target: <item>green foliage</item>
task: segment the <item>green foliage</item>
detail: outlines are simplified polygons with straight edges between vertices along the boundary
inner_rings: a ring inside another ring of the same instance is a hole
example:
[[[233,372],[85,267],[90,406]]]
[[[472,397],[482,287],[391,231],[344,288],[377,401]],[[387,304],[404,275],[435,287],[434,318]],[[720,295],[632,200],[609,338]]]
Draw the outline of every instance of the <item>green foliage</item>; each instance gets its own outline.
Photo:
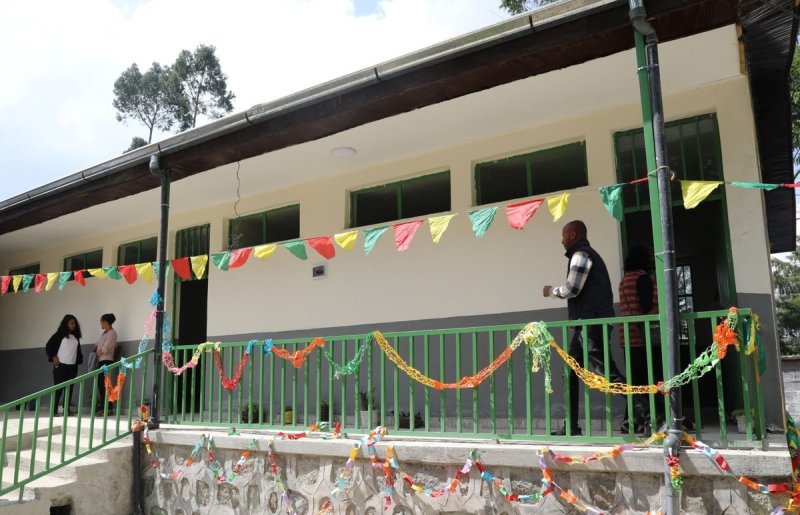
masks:
[[[772,258],[772,263],[777,323],[780,342],[781,354],[786,355],[800,354],[800,250],[795,250],[785,259]]]
[[[149,129],[147,143],[152,142],[152,134],[154,129],[169,130],[175,122],[175,117],[177,113],[174,84],[170,76],[169,68],[154,62],[149,70],[143,74],[135,63],[122,73],[120,77],[114,82],[114,95],[113,106],[117,110],[116,119],[123,123],[130,119],[140,122]]]
[[[499,7],[502,9],[513,15],[520,14],[524,12],[532,10],[535,8],[543,6],[558,1],[556,0],[502,0]]]
[[[186,50],[181,51],[172,68],[181,93],[181,101],[178,121],[182,130],[195,127],[199,114],[211,118],[219,118],[233,110],[232,100],[236,97],[233,93],[227,89],[226,75],[222,72],[219,60],[215,54],[215,46],[200,44],[193,53]]]
[[[122,153],[126,153],[136,149],[147,145],[149,143],[144,138],[137,136],[133,137],[130,146]]]
[[[800,165],[800,53],[795,51],[790,69],[790,90],[792,126],[793,152],[795,163]]]

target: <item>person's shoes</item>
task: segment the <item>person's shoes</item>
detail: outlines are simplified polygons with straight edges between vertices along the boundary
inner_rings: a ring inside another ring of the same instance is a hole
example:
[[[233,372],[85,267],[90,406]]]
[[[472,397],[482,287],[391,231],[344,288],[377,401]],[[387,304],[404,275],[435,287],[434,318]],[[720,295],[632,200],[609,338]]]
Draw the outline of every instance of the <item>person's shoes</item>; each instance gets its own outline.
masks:
[[[551,432],[552,436],[567,436],[567,429],[565,425],[561,428]],[[581,436],[582,434],[581,427],[577,426],[571,429],[571,436]]]

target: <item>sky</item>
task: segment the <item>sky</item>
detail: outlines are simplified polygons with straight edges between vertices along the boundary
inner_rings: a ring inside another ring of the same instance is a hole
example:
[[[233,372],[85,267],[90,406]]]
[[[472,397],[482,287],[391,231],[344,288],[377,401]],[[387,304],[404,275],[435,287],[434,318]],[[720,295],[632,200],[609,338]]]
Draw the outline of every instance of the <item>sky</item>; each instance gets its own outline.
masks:
[[[113,82],[134,62],[144,72],[152,63],[171,64],[182,49],[192,50],[200,44],[214,45],[230,88],[235,94],[234,113],[506,19],[508,15],[497,7],[500,0],[229,0],[224,3],[210,0],[85,0],[75,1],[0,0],[0,135],[0,201],[117,157],[127,148],[135,135],[147,138],[147,128],[130,120],[126,125],[116,121],[113,105]],[[154,133],[153,142],[171,135]]]

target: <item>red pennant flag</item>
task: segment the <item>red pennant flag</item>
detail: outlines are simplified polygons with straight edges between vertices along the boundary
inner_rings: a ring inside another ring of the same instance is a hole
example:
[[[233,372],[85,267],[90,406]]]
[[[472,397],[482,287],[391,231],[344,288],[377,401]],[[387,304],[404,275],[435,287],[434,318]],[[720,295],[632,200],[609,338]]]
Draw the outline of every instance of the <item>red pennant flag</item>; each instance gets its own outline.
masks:
[[[422,225],[423,220],[417,220],[415,221],[392,225],[395,233],[395,243],[398,251],[405,251],[410,245],[418,228]]]
[[[83,270],[78,270],[73,273],[76,282],[82,286],[85,286],[85,280],[83,276]]]
[[[191,269],[188,256],[183,258],[173,259],[170,262],[172,267],[175,272],[181,279],[188,280],[191,278]]]
[[[230,251],[230,258],[229,262],[228,269],[234,269],[242,266],[246,263],[250,256],[252,252],[252,247],[243,248]]]
[[[544,201],[544,199],[537,199],[528,201],[506,205],[507,218],[510,226],[517,230],[522,230],[523,228],[534,215],[538,208]]]
[[[11,283],[12,277],[10,276],[2,276],[0,280],[0,295],[5,295],[7,292]]]
[[[120,273],[125,279],[128,284],[131,284],[137,280],[138,276],[135,265],[122,265],[117,267],[117,268]]]
[[[37,274],[35,277],[34,285],[35,289],[35,292],[40,293],[46,283],[47,278],[46,274]]]
[[[329,260],[335,257],[335,249],[330,236],[310,238],[305,241],[324,258]]]

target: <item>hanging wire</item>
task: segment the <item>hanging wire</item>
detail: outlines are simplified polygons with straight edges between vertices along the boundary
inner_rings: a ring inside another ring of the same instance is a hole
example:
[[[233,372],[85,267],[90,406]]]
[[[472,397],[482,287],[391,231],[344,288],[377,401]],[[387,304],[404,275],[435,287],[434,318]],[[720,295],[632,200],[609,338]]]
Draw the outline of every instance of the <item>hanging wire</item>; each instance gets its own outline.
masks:
[[[241,196],[240,192],[241,186],[241,181],[239,173],[240,169],[240,161],[235,162],[237,166],[235,174],[237,182],[236,193],[236,200],[233,207],[236,219],[240,218],[241,216],[238,211],[238,205],[241,201]],[[230,243],[229,248],[234,249],[239,248],[243,235],[238,229],[238,223],[235,224],[236,232],[233,231],[234,225],[231,226]]]

